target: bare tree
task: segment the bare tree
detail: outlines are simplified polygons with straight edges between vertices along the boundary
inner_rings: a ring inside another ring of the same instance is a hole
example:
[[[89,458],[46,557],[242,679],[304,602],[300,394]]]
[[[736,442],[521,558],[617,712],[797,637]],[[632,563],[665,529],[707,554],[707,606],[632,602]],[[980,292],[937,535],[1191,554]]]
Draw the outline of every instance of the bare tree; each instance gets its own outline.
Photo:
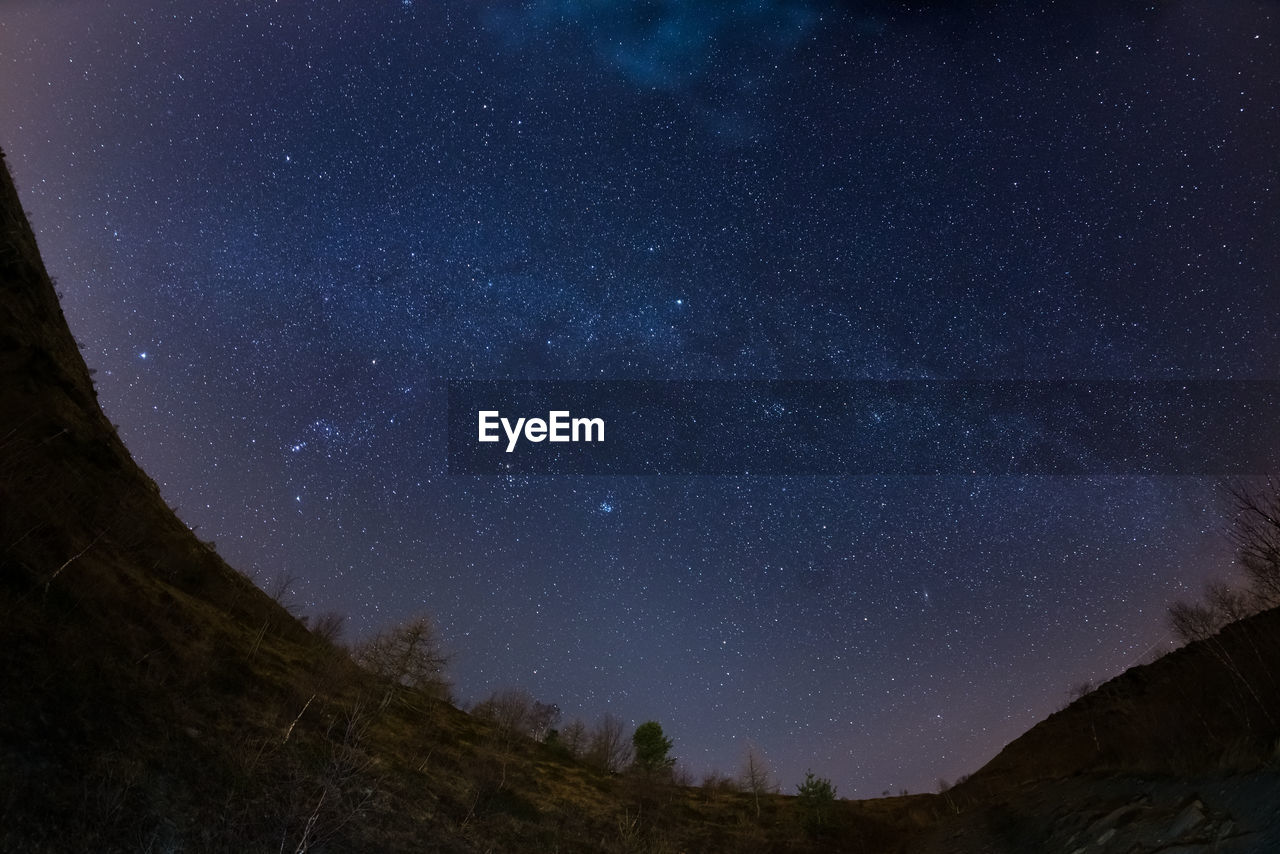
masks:
[[[489,698],[475,706],[473,714],[492,721],[505,731],[522,735],[541,741],[560,719],[560,710],[558,706],[537,701],[529,692],[521,688],[510,688],[494,692]]]
[[[280,569],[265,588],[265,591],[269,597],[286,610],[292,612],[295,605],[294,596],[296,584],[301,580],[298,575],[286,569]]]
[[[309,627],[312,634],[327,644],[335,646],[339,644],[345,631],[346,615],[333,611],[328,611],[317,616],[309,621]]]
[[[696,785],[692,771],[685,765],[678,760],[671,770],[671,781],[676,787],[690,788]]]
[[[474,716],[487,720],[495,724],[502,730],[510,732],[523,731],[528,712],[534,701],[533,697],[524,689],[516,688],[509,688],[493,692],[487,699],[476,704],[471,711]]]
[[[1169,607],[1170,624],[1176,636],[1183,642],[1208,639],[1228,624],[1257,613],[1263,605],[1262,599],[1252,593],[1240,590],[1223,581],[1214,580],[1206,583],[1202,604],[1178,601]]]
[[[424,692],[431,696],[442,697],[447,695],[449,684],[443,673],[449,657],[442,651],[432,620],[424,616],[413,619],[404,624],[384,631],[355,648],[353,656],[357,663],[390,684],[391,688],[384,702],[389,700],[398,688],[407,688]]]
[[[754,744],[748,743],[746,756],[740,778],[742,788],[753,796],[757,818],[760,814],[760,799],[762,795],[777,792],[779,787],[772,781],[772,773],[762,754]]]
[[[1071,686],[1068,690],[1069,701],[1073,702],[1089,694],[1094,690],[1094,686],[1091,680],[1085,680]]]
[[[1183,642],[1209,639],[1228,624],[1280,604],[1280,481],[1269,476],[1264,481],[1237,479],[1224,483],[1221,488],[1231,507],[1231,518],[1226,537],[1236,546],[1237,557],[1246,581],[1245,590],[1217,580],[1206,583],[1202,604],[1179,600],[1169,607],[1169,620],[1175,636]]]
[[[530,736],[539,741],[545,740],[559,722],[561,717],[561,711],[558,705],[538,702],[534,703],[528,723]]]
[[[1169,620],[1170,626],[1176,637],[1184,643],[1206,639],[1214,635],[1222,626],[1221,620],[1209,606],[1178,599],[1169,608]]]
[[[1216,580],[1207,582],[1205,588],[1205,603],[1220,619],[1223,625],[1250,616],[1258,611],[1260,603],[1257,597],[1233,587],[1226,582]]]
[[[589,741],[589,734],[586,726],[581,719],[574,719],[559,732],[559,741],[573,758],[582,758],[587,749]]]
[[[590,734],[585,755],[586,761],[600,769],[613,773],[618,772],[630,763],[631,755],[631,745],[625,734],[625,728],[622,720],[611,713],[606,713]]]
[[[1231,503],[1234,513],[1228,536],[1236,546],[1239,560],[1249,582],[1250,591],[1264,608],[1280,604],[1280,482],[1269,476],[1262,485],[1244,480],[1236,480],[1227,484],[1224,489]]]

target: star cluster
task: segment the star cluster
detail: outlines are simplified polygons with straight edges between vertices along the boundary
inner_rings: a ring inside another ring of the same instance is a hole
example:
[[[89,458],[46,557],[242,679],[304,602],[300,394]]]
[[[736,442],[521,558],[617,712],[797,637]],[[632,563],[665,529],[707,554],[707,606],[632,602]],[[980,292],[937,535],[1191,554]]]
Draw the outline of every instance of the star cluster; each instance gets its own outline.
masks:
[[[1230,564],[1211,484],[1195,478],[460,477],[444,470],[443,394],[447,379],[1276,378],[1280,117],[1280,21],[1268,3],[907,4],[813,0],[611,4],[577,0],[283,3],[99,2],[9,4],[0,23],[0,137],[109,417],[182,517],[241,569],[298,575],[297,611],[349,613],[357,636],[423,610],[440,620],[463,700],[516,684],[576,715],[660,720],[690,768],[736,771],[749,740],[762,748],[788,789],[813,767],[851,796],[922,787],[972,771],[1018,733],[1062,704],[1072,683],[1108,678],[1167,644],[1163,608]]]

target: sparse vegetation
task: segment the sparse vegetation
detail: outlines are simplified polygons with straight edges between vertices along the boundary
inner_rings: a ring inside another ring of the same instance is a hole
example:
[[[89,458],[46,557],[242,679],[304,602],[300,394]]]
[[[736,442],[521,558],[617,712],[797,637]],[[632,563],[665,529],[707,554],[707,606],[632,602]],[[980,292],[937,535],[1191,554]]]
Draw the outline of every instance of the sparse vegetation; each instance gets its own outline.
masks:
[[[1221,580],[1207,581],[1200,602],[1176,601],[1169,607],[1169,622],[1174,635],[1183,643],[1208,639],[1227,625],[1280,604],[1280,481],[1269,477],[1261,481],[1238,479],[1224,483],[1222,490],[1229,506],[1230,518],[1227,535],[1236,548],[1244,583],[1242,588]]]
[[[309,630],[323,643],[335,646],[340,644],[345,633],[346,621],[346,616],[337,612],[329,611],[316,616],[307,623]]]
[[[1248,597],[1254,601],[1252,607],[1273,607],[1280,604],[1280,481],[1268,476],[1262,483],[1239,480],[1230,482],[1223,486],[1234,512],[1228,535],[1237,548],[1238,558],[1248,583]]]
[[[492,722],[502,731],[538,741],[544,741],[560,719],[560,710],[556,705],[539,702],[524,689],[515,688],[497,691],[472,709],[472,714]]]

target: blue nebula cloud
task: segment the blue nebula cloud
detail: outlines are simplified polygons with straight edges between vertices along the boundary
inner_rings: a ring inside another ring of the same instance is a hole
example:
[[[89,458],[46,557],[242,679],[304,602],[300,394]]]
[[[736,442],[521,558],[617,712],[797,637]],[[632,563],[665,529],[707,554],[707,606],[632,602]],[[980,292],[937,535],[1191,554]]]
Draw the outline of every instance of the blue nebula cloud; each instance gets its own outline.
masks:
[[[713,80],[752,78],[809,32],[819,17],[813,3],[800,0],[634,0],[625,3],[609,0],[534,0],[516,13],[492,17],[491,24],[517,43],[567,24],[585,36],[598,60],[637,86],[671,92],[684,92]]]

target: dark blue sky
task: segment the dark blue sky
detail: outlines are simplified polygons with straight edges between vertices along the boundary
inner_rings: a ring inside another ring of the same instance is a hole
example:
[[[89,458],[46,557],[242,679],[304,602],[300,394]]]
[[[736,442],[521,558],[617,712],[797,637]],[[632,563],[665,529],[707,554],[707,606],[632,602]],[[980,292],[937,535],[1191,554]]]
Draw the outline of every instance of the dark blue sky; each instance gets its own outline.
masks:
[[[343,610],[362,634],[424,609],[440,620],[462,699],[517,684],[574,715],[660,720],[691,768],[736,770],[748,738],[762,748],[789,789],[811,767],[851,796],[922,787],[974,770],[1011,738],[1061,704],[1073,682],[1111,677],[1166,641],[1164,606],[1230,565],[1210,482],[1189,478],[465,478],[444,473],[442,391],[447,378],[861,379],[964,378],[1278,378],[1280,10],[1273,2],[1056,3],[602,2],[61,2],[0,5],[0,137],[108,415],[173,506],[239,568],[300,575],[299,611]]]

